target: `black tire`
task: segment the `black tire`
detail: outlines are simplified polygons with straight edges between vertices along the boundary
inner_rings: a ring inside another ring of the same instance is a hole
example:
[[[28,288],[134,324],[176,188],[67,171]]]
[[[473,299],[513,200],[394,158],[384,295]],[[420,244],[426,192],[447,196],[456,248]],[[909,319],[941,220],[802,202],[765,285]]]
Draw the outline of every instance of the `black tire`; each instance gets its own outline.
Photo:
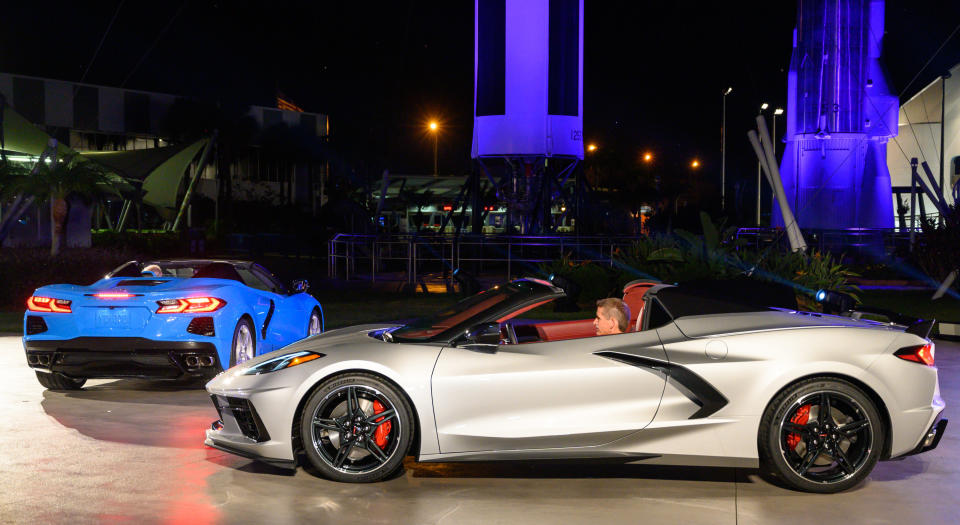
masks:
[[[52,390],[61,390],[65,391],[80,390],[86,382],[86,378],[71,378],[58,373],[52,373],[35,371],[39,383],[46,388]]]
[[[324,324],[323,315],[319,308],[315,307],[314,306],[308,319],[307,328],[307,337],[321,333],[324,331]],[[314,320],[316,319],[319,330],[316,334],[311,334],[312,327],[314,326]]]
[[[376,376],[364,373],[353,373],[329,378],[309,397],[301,412],[300,435],[306,457],[315,470],[325,477],[334,481],[360,483],[380,481],[392,475],[402,468],[404,459],[411,446],[414,429],[413,412],[406,398],[398,388]],[[375,432],[388,421],[390,426],[381,446]],[[393,409],[392,416],[385,420],[376,418],[377,413],[388,414]],[[354,418],[346,417],[354,406]],[[348,399],[352,390],[355,400]],[[381,412],[373,412],[377,407]]]
[[[256,356],[256,332],[252,321],[246,317],[241,317],[236,326],[233,335],[230,354],[230,367],[236,366],[239,363]],[[238,344],[243,337],[241,332],[245,328],[249,337],[249,341],[251,345],[249,358],[244,360],[238,360],[238,354],[242,351],[238,348]]]
[[[768,470],[789,487],[798,490],[817,493],[834,493],[846,490],[860,483],[868,476],[879,460],[886,437],[885,425],[875,404],[862,390],[849,382],[834,378],[812,378],[793,385],[776,396],[767,407],[760,424],[758,442],[761,459]],[[824,406],[828,407],[829,416],[821,418]]]

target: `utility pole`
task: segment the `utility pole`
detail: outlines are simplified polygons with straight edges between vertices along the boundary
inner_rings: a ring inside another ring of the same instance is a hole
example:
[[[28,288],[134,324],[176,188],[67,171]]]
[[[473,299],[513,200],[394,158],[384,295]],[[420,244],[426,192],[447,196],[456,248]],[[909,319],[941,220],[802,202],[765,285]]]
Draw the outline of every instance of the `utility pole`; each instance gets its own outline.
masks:
[[[725,131],[726,117],[726,113],[725,106],[726,98],[732,91],[732,87],[728,87],[722,94],[722,117],[721,140],[721,158],[722,156],[721,167],[722,178],[721,187],[721,207],[725,212],[725,139],[726,135]]]

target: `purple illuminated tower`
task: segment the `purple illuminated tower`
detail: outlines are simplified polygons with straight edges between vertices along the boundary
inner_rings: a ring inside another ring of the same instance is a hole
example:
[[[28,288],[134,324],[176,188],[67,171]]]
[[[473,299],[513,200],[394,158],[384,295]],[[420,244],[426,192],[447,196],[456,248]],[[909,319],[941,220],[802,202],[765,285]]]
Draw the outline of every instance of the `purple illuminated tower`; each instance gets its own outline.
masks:
[[[788,86],[786,145],[781,165],[781,174],[786,196],[801,228],[817,229],[870,228],[892,228],[894,219],[890,178],[886,158],[887,141],[897,134],[898,100],[890,91],[881,58],[884,29],[884,0],[798,0],[798,24],[795,30]],[[773,226],[784,226],[778,209],[774,207]]]

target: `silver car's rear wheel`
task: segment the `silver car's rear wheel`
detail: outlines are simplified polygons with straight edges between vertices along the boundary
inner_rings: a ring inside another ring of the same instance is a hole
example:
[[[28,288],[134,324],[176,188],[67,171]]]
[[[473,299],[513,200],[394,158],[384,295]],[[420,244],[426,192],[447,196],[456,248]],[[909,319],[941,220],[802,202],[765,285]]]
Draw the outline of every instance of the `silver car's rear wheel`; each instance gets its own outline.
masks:
[[[372,375],[352,374],[333,378],[324,384],[308,399],[301,416],[301,438],[306,454],[312,465],[324,476],[338,481],[355,482],[378,481],[399,470],[410,446],[412,434],[412,415],[406,400],[393,386]]]
[[[857,387],[843,380],[823,378],[804,381],[782,393],[770,404],[761,424],[760,446],[766,461],[776,475],[793,488],[813,492],[829,493],[841,491],[860,483],[872,470],[879,458],[885,434],[885,430],[873,401]]]

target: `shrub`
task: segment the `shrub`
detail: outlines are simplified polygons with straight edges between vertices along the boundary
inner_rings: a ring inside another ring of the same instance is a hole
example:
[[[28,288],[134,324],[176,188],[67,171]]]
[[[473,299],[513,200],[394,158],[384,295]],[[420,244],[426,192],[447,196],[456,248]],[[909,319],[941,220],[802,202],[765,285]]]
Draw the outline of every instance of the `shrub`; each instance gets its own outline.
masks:
[[[24,309],[27,298],[39,287],[50,284],[69,284],[88,285],[100,279],[107,273],[124,262],[135,259],[142,255],[132,250],[99,248],[83,249],[64,249],[57,257],[51,257],[48,250],[38,248],[34,249],[8,249],[0,250],[0,309]]]
[[[148,254],[153,256],[168,257],[178,254],[182,251],[181,233],[166,231],[145,231],[141,232],[131,231],[118,232],[111,230],[100,230],[92,232],[92,244],[94,248],[127,250],[143,254]]]

